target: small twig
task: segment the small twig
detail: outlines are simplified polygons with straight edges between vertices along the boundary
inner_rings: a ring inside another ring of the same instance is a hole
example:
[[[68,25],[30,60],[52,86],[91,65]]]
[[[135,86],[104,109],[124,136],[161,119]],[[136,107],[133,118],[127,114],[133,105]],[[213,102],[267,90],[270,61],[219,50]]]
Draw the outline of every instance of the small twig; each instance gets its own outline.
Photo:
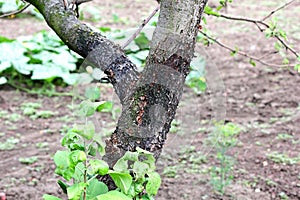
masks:
[[[220,17],[231,20],[248,22],[253,23],[257,26],[260,31],[263,32],[267,29],[270,28],[270,25],[269,25],[265,22],[264,21],[276,12],[286,7],[295,1],[296,0],[292,0],[274,10],[269,14],[261,20],[252,19],[248,18],[241,17],[229,16],[224,14],[220,14],[216,17]],[[284,47],[292,53],[298,58],[300,57],[300,54],[288,44],[281,38],[277,35],[272,36],[277,39]],[[260,25],[264,26],[265,28],[265,29],[263,29]],[[213,16],[215,16],[214,14]]]
[[[289,67],[294,67],[291,65],[280,65],[264,62],[266,61],[261,60],[261,59],[254,56],[248,54],[248,53],[241,51],[235,49],[229,46],[228,46],[225,44],[212,37],[201,31],[199,32],[209,39],[213,41],[220,46],[232,52],[236,52],[238,54],[251,59],[260,63],[267,66],[274,67],[284,67],[288,68]]]
[[[29,3],[24,6],[24,7],[19,10],[17,10],[12,12],[6,13],[2,15],[0,15],[0,18],[3,18],[8,17],[12,15],[16,15],[22,12],[30,6],[31,4],[30,5]]]
[[[150,20],[158,11],[160,9],[160,5],[158,5],[155,9],[147,18],[143,20],[143,22],[138,28],[134,34],[129,38],[127,42],[125,42],[122,46],[123,49],[131,43],[140,33],[143,28]]]
[[[291,0],[293,1],[290,1],[279,7],[272,11],[266,16],[260,21],[264,21],[273,15],[273,14],[286,7],[295,1],[296,0]]]

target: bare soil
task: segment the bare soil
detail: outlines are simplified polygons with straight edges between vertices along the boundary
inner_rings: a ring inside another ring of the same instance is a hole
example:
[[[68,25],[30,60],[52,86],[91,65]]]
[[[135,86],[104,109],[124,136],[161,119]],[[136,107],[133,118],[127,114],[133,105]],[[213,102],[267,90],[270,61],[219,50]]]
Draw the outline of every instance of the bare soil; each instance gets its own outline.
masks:
[[[255,68],[249,64],[248,59],[239,56],[231,57],[227,51],[215,44],[207,48],[202,48],[201,53],[205,52],[209,55],[208,62],[217,66],[220,76],[225,86],[225,91],[221,94],[214,93],[210,84],[206,93],[198,96],[186,87],[175,119],[180,122],[178,133],[170,133],[162,155],[157,164],[158,170],[162,177],[162,186],[156,198],[160,200],[171,199],[191,199],[195,200],[208,199],[267,200],[288,199],[295,200],[300,199],[300,162],[291,163],[280,161],[276,162],[268,157],[275,152],[286,155],[290,158],[300,157],[300,75],[295,71],[288,69],[269,67],[258,64]],[[8,200],[14,199],[18,200],[41,199],[43,194],[52,194],[64,197],[56,182],[58,177],[54,175],[55,168],[52,157],[57,150],[61,148],[60,141],[66,128],[71,126],[74,121],[72,111],[69,107],[72,103],[72,97],[48,97],[32,95],[18,91],[8,86],[0,86],[0,112],[6,112],[5,116],[0,116],[0,145],[6,143],[9,138],[14,140],[10,149],[0,150],[0,192],[5,193]],[[238,124],[242,127],[242,131],[238,136],[239,144],[230,150],[229,154],[235,157],[235,161],[233,173],[234,177],[233,181],[226,189],[225,194],[221,195],[215,192],[209,181],[211,168],[219,163],[214,159],[215,149],[205,145],[205,140],[208,136],[213,126],[212,119],[226,110],[225,121]],[[266,40],[263,34],[256,30],[254,25],[208,18],[208,26],[223,42],[232,46],[238,45],[242,49],[258,56],[274,50],[272,40]],[[93,25],[98,27],[105,26],[120,28],[134,27],[155,8],[155,1],[137,0],[100,1],[95,1],[95,7],[100,10],[101,20]],[[47,29],[45,22],[30,17],[14,19],[0,19],[0,34],[12,38],[22,35],[32,34],[42,29]],[[227,13],[231,15],[245,16],[260,18],[278,6],[282,1],[269,1],[251,2],[243,0],[228,8]],[[284,12],[279,12],[276,16],[290,35],[290,42],[300,44],[299,31],[299,13],[300,3],[296,2]],[[50,110],[56,113],[53,117],[45,119],[39,118],[34,120],[22,114],[21,103],[38,102],[44,106],[39,110]],[[115,120],[108,114],[101,114],[98,118],[99,123],[108,130],[113,130]],[[101,100],[114,98],[111,87],[103,85]],[[38,160],[31,164],[22,164],[18,159],[36,156]],[[194,153],[206,156],[207,161],[197,161],[189,159]],[[216,108],[214,101],[219,98],[227,100],[221,108]],[[281,63],[280,55],[274,55],[269,58],[270,63]],[[117,14],[122,20],[114,24],[112,13]],[[72,91],[71,87],[57,89],[61,91]],[[189,150],[193,145],[196,149],[182,153],[182,149]],[[283,134],[292,136],[289,138],[281,138]],[[86,7],[94,4],[89,2]],[[300,47],[295,45],[296,49]]]

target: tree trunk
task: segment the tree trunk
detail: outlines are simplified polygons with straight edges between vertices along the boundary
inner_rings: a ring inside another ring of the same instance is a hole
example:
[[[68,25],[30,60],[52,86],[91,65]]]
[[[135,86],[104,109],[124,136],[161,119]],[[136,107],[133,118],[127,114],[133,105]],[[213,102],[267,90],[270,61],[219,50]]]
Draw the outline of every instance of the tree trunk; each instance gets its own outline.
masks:
[[[115,91],[119,97],[122,105],[122,112],[115,130],[110,139],[106,141],[106,152],[105,159],[111,167],[127,150],[134,151],[137,146],[154,153],[156,160],[159,156],[164,144],[177,108],[182,92],[185,79],[189,71],[189,66],[194,54],[194,49],[202,12],[208,0],[160,0],[161,8],[158,23],[154,33],[150,47],[150,52],[146,62],[145,68],[141,74],[137,72],[136,67],[125,55],[120,46],[116,45],[100,34],[93,31],[88,27],[77,19],[73,11],[64,9],[63,0],[26,0],[32,4],[41,12],[48,24],[68,46],[68,47],[93,63],[106,73],[114,87]]]

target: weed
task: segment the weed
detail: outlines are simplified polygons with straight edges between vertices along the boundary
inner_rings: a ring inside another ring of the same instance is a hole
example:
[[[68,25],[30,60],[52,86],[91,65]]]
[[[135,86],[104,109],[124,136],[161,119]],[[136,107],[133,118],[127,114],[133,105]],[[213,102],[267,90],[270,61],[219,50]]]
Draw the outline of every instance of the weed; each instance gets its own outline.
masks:
[[[208,139],[209,143],[215,146],[216,150],[216,155],[217,165],[212,167],[211,172],[211,177],[210,181],[215,191],[224,194],[226,186],[230,185],[233,179],[233,174],[234,158],[227,155],[228,150],[238,144],[238,139],[236,138],[242,129],[234,123],[228,123],[224,125],[220,124],[216,124],[216,128],[214,132],[211,133]]]
[[[38,111],[33,115],[30,116],[31,119],[35,119],[40,118],[47,119],[52,117],[56,115],[57,113],[52,111],[46,110],[41,110],[43,111]]]
[[[38,144],[37,142],[35,146],[40,149],[46,148],[50,145],[49,144],[48,142],[39,142]]]
[[[16,122],[22,119],[22,116],[20,114],[16,113],[12,113],[12,114],[7,115],[3,118],[5,118],[10,121],[12,122]]]
[[[279,196],[281,200],[287,200],[290,198],[283,192],[281,192],[277,195]]]
[[[169,178],[178,178],[178,166],[168,166],[166,167],[165,167],[163,171],[163,175]]]
[[[10,150],[14,149],[16,144],[18,144],[20,140],[16,138],[12,137],[11,137],[7,139],[6,140],[4,143],[0,143],[0,151],[6,150]]]
[[[21,158],[19,158],[19,162],[23,164],[32,164],[38,161],[38,158],[35,156],[31,157]]]
[[[171,127],[169,132],[172,133],[178,133],[180,131],[180,127],[181,123],[180,121],[174,119],[171,124]]]
[[[295,164],[300,163],[300,156],[292,158],[291,158],[285,154],[282,154],[277,152],[273,152],[269,154],[267,154],[267,156],[268,158],[273,161],[277,163],[289,164],[291,165]]]
[[[281,133],[282,134],[277,134],[279,135],[275,138],[278,140],[286,140],[293,139],[293,136],[289,134]]]

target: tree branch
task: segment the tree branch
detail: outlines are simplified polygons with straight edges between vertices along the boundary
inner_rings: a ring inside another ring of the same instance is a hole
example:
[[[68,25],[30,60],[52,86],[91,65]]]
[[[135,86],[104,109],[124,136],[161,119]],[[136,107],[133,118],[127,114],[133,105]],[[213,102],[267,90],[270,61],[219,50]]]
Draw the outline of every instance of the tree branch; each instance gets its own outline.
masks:
[[[143,21],[143,22],[138,28],[136,32],[129,38],[127,42],[122,45],[122,47],[123,49],[131,43],[139,34],[144,27],[151,19],[158,11],[160,9],[160,5],[158,5],[152,13],[144,20]]]
[[[190,63],[194,55],[194,50],[198,28],[203,10],[208,0],[162,0],[161,3],[158,23],[153,35],[150,47],[150,52],[147,58],[145,68],[135,86],[123,105],[123,110],[118,122],[118,127],[112,135],[110,139],[106,141],[106,159],[111,167],[117,160],[126,151],[134,151],[137,146],[147,150],[153,153],[156,159],[159,157],[176,112],[177,107],[182,94],[185,78],[189,71]]]
[[[234,52],[238,54],[253,60],[258,62],[264,65],[272,67],[294,67],[290,65],[279,65],[266,62],[262,60],[261,59],[266,56],[265,55],[259,58],[248,54],[248,53],[241,51],[235,49],[221,42],[215,38],[212,37],[202,31],[200,31],[200,33],[220,46],[230,51],[230,52]],[[272,54],[274,53],[273,51]]]
[[[292,0],[288,2],[279,7],[272,11],[260,21],[264,21],[269,18],[274,14],[279,11],[283,9],[294,2],[295,1],[297,0]]]
[[[0,18],[3,18],[8,17],[12,15],[16,15],[22,12],[30,6],[29,2],[28,4],[27,4],[19,10],[14,11],[12,12],[6,13],[2,15],[0,15]]]
[[[26,0],[36,7],[44,17],[47,23],[70,49],[76,52],[87,60],[89,64],[98,67],[106,73],[110,81],[113,85],[117,94],[122,102],[133,84],[135,83],[138,78],[139,74],[137,71],[136,67],[126,56],[121,47],[115,44],[99,33],[92,30],[91,28],[79,21],[72,10],[66,9],[64,7],[63,1],[59,0]]]
[[[296,0],[291,0],[293,1],[288,2],[285,4],[272,11],[265,17],[261,20],[253,19],[248,18],[231,16],[220,13],[218,14],[220,15],[212,15],[214,16],[236,21],[242,21],[246,22],[253,23],[257,26],[260,31],[263,32],[267,29],[270,28],[270,25],[265,22],[264,21],[276,12],[280,11],[279,10],[283,9],[295,1]],[[284,47],[298,58],[300,57],[300,54],[294,49],[285,41],[279,36],[275,34],[273,37],[277,39]],[[264,29],[260,27],[263,26],[264,28]]]

